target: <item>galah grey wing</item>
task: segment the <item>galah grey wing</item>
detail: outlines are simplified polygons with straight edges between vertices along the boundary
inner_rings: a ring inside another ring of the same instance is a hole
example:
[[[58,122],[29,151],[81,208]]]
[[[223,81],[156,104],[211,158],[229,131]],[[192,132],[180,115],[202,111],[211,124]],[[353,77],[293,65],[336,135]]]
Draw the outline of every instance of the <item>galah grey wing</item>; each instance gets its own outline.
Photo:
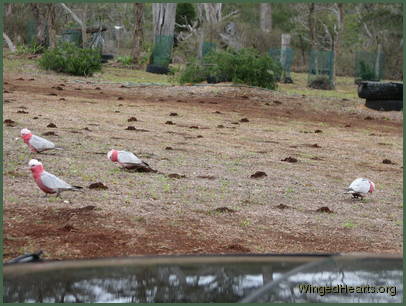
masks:
[[[33,134],[29,141],[29,144],[32,146],[39,152],[55,148],[55,144],[52,142],[48,140],[38,136],[34,135]]]
[[[366,179],[360,178],[355,180],[350,184],[349,188],[350,192],[351,190],[358,193],[362,193],[367,194],[370,189],[370,182]]]
[[[143,161],[136,156],[131,152],[123,151],[119,151],[118,156],[118,161],[123,164],[137,164],[142,165],[143,163]]]
[[[149,165],[140,159],[131,152],[123,151],[119,151],[118,154],[118,162],[128,169],[136,169],[137,171],[144,172],[156,172],[156,170],[152,169]]]
[[[41,180],[45,187],[56,191],[59,190],[69,190],[74,188],[74,187],[52,174],[45,171],[41,174]]]

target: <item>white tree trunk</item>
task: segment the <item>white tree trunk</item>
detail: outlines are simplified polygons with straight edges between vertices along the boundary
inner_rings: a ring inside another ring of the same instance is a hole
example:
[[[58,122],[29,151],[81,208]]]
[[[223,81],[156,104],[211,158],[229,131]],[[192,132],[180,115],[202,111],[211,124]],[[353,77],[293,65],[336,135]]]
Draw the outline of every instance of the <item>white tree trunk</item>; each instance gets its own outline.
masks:
[[[288,78],[290,78],[289,72],[290,71],[286,69],[288,58],[288,50],[290,43],[291,39],[291,35],[289,34],[282,34],[281,37],[281,51],[280,60],[282,67],[282,74],[281,78],[283,82],[291,82],[291,78],[289,81]]]
[[[375,76],[377,80],[380,80],[380,70],[381,62],[380,64],[381,59],[382,49],[382,45],[379,43],[378,45],[376,61],[375,66]]]
[[[170,36],[174,35],[175,24],[176,14],[176,3],[153,3],[152,8],[153,20],[153,24],[154,44],[156,36],[162,36],[160,35]]]
[[[5,32],[3,32],[3,37],[11,52],[16,52],[16,48],[12,41],[11,40]]]
[[[270,3],[260,3],[260,27],[262,31],[266,33],[270,33],[272,30],[272,4]]]

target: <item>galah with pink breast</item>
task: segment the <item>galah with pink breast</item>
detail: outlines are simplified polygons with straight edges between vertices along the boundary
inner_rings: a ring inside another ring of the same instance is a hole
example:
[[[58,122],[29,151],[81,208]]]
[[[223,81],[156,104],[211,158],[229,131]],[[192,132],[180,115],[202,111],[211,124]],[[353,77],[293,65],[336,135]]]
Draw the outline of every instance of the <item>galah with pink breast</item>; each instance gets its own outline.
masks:
[[[62,191],[79,191],[83,188],[79,186],[72,186],[56,176],[44,170],[43,164],[34,158],[29,161],[29,166],[32,172],[34,179],[38,186],[46,195],[56,193],[58,197]]]
[[[39,153],[48,150],[56,149],[60,149],[62,148],[57,148],[54,143],[46,139],[32,134],[30,130],[29,130],[25,128],[21,130],[21,137],[31,150],[31,151],[35,153]]]
[[[363,178],[357,178],[350,184],[345,193],[347,193],[352,194],[354,198],[361,198],[361,199],[369,193],[372,193],[375,189],[375,184],[371,181],[369,179]]]
[[[157,171],[151,168],[147,163],[143,161],[131,152],[112,149],[107,154],[108,159],[112,161],[113,162],[120,164],[123,168],[128,169],[134,169],[141,172],[157,172]]]

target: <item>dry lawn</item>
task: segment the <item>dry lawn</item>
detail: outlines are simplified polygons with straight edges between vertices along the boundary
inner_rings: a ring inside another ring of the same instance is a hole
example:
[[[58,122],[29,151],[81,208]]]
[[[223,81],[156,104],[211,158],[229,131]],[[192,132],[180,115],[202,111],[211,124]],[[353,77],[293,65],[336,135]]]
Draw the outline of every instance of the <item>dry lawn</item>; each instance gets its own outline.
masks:
[[[403,221],[402,112],[379,112],[367,109],[359,99],[324,99],[282,94],[266,90],[222,86],[140,86],[124,88],[118,84],[102,84],[91,78],[76,82],[76,78],[43,73],[5,72],[3,118],[15,121],[15,126],[3,125],[4,227],[4,260],[42,248],[48,259],[84,258],[152,254],[265,253],[360,253],[401,253]],[[42,160],[46,170],[73,184],[85,187],[83,193],[63,193],[61,199],[50,195],[47,199],[36,185],[27,166],[30,158]],[[130,150],[150,164],[160,173],[138,173],[123,171],[107,159],[106,154],[111,148]],[[33,155],[19,137],[20,128],[30,128],[37,136],[51,131],[57,135],[44,136],[66,150]],[[341,191],[356,177],[367,177],[375,182],[377,191],[362,201],[353,200]],[[108,190],[87,189],[90,183],[102,182]],[[268,175],[260,178],[250,178],[258,170]],[[328,207],[331,213],[316,212],[320,207]],[[298,162],[281,161],[288,157],[296,158]],[[129,117],[136,117],[138,121],[128,122]],[[137,130],[125,130],[129,126],[134,126]],[[47,128],[53,122],[57,128]],[[388,158],[392,164],[383,163]]]

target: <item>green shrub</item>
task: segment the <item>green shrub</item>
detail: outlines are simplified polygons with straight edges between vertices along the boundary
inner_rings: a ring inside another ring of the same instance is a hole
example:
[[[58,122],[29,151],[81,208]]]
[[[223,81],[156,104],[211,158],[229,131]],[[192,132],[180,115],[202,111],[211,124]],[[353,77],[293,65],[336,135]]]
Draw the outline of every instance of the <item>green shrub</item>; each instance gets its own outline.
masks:
[[[373,67],[372,67],[363,61],[361,61],[360,64],[360,76],[361,80],[366,81],[374,81],[376,80],[375,73]]]
[[[117,62],[118,62],[123,65],[128,66],[132,65],[134,62],[133,63],[133,58],[130,56],[118,56],[117,58]]]
[[[193,61],[187,64],[186,69],[182,71],[180,76],[179,81],[181,84],[188,83],[198,83],[203,81],[207,79],[208,74],[206,70],[197,60],[193,60]]]
[[[309,82],[308,87],[315,89],[332,90],[333,88],[333,86],[328,76],[328,75],[321,74],[317,74],[317,75],[311,77],[310,81]]]
[[[80,48],[70,43],[64,43],[57,47],[46,51],[41,58],[39,63],[41,67],[47,70],[54,70],[52,71],[67,73],[72,75],[85,76],[92,76],[94,72],[101,70],[101,56],[99,50],[85,49]]]
[[[40,54],[44,52],[45,48],[45,47],[37,43],[34,43],[30,45],[18,45],[16,48],[16,53],[17,55],[36,54]]]
[[[194,61],[187,65],[180,78],[181,83],[193,82],[193,83],[208,79],[214,82],[233,81],[231,82],[272,89],[276,89],[277,85],[277,80],[280,79],[281,71],[280,64],[273,61],[269,55],[261,55],[257,50],[251,49],[242,49],[235,51],[212,50],[204,57],[202,65]]]

